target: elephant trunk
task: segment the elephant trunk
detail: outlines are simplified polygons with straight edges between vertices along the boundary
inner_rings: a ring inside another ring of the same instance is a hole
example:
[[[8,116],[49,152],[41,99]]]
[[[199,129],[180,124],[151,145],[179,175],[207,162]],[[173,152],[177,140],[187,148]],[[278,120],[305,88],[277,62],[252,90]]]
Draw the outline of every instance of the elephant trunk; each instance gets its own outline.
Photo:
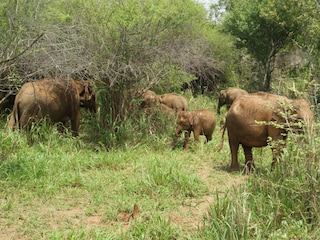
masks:
[[[179,125],[176,129],[175,134],[176,137],[180,137],[180,136],[182,132],[182,129]]]
[[[220,101],[217,108],[217,114],[221,115],[220,114],[220,110],[221,106]]]
[[[225,100],[220,96],[218,102],[217,110],[217,114],[221,115],[220,114],[220,108],[225,104]]]

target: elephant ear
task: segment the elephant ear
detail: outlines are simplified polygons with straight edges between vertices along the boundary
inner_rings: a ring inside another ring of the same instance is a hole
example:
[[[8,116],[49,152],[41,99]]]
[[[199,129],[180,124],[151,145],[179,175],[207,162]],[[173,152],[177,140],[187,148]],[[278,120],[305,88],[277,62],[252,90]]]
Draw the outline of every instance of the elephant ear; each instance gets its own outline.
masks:
[[[90,100],[92,96],[92,94],[89,87],[89,82],[85,80],[82,80],[82,91],[80,93],[80,98],[86,100]]]
[[[199,119],[199,118],[195,113],[189,112],[188,118],[189,120],[190,126],[193,128],[194,125],[196,125]]]
[[[272,117],[271,121],[275,122],[278,124],[283,125],[281,126],[275,126],[278,128],[285,128],[285,129],[289,128],[291,124],[298,121],[297,113],[297,109],[301,108],[300,107],[300,106],[296,104],[292,105],[287,103],[283,103],[285,104],[282,104],[272,111]]]
[[[227,91],[225,90],[221,90],[220,93],[219,98],[219,102],[222,104],[224,104],[226,100],[227,96]]]
[[[281,115],[280,111],[279,113],[278,110],[276,111],[272,111],[272,115],[271,122],[275,122],[276,123],[281,124],[285,123],[285,118],[283,116],[279,116]]]
[[[88,80],[81,80],[79,81],[75,81],[76,85],[75,83],[80,99],[80,106],[89,110],[93,112],[96,112],[97,110],[97,106],[95,98],[95,94],[91,84]]]
[[[227,98],[227,90],[222,90],[221,92],[221,96],[225,99]]]
[[[187,116],[190,126],[193,127],[194,123],[194,118],[193,114],[190,113],[192,112],[187,112]]]

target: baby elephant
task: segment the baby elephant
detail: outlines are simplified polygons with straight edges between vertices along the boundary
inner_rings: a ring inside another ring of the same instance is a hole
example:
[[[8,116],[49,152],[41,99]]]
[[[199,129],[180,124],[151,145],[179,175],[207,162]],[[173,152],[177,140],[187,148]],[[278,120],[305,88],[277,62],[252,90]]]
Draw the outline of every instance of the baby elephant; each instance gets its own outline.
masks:
[[[188,112],[187,111],[183,111],[179,112],[177,120],[177,127],[175,133],[176,137],[179,137],[182,131],[186,130],[185,136],[184,149],[188,149],[189,145],[189,138],[192,131],[193,131],[195,141],[199,142],[199,136],[201,135],[205,135],[206,137],[206,142],[212,140],[212,135],[214,131],[216,124],[216,118],[214,114],[210,111],[205,109],[200,109],[202,110],[196,110]]]

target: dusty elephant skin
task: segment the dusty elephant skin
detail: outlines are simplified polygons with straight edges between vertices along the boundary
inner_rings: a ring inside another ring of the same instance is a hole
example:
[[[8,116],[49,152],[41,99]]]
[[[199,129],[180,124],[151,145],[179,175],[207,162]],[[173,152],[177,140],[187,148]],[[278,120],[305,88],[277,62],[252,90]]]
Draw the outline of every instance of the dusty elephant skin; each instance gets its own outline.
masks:
[[[71,121],[71,128],[74,136],[78,136],[78,132],[80,123],[80,107],[86,108],[96,113],[97,107],[95,100],[95,95],[89,82],[84,80],[77,81],[70,79],[66,80],[50,79],[42,79],[37,81],[25,83],[19,91],[15,99],[13,111],[8,124],[8,128],[13,129],[28,129],[33,121],[48,117],[52,123]]]
[[[206,138],[206,142],[212,140],[212,135],[214,131],[216,124],[216,118],[211,111],[204,109],[196,110],[188,112],[184,111],[179,112],[177,120],[177,127],[175,133],[176,137],[179,137],[182,131],[186,131],[185,136],[184,149],[188,149],[189,145],[189,139],[191,132],[193,132],[195,141],[199,142],[199,136],[203,134]]]
[[[140,105],[143,108],[150,108],[155,106],[156,105],[157,97],[156,93],[150,90],[140,90],[142,91],[138,91],[137,95],[143,100]]]
[[[226,105],[228,110],[230,108],[233,102],[236,98],[237,97],[243,95],[247,95],[248,93],[248,92],[240,88],[236,87],[230,87],[228,88],[220,91],[219,98],[218,102],[217,113],[220,114],[220,108],[224,105]]]
[[[176,113],[180,111],[187,111],[188,107],[188,104],[186,98],[175,93],[169,93],[161,95],[158,95],[154,92],[150,90],[142,90],[144,91],[139,91],[139,95],[142,100],[140,107],[141,106],[144,110],[154,109],[158,108],[167,113],[172,114]]]
[[[175,93],[169,93],[158,96],[158,97],[160,104],[162,104],[170,108],[176,112],[185,111],[189,110],[188,109],[188,104],[186,98]]]
[[[252,152],[252,147],[262,147],[267,145],[269,136],[274,141],[274,145],[272,146],[273,156],[273,161],[271,166],[272,170],[278,159],[289,129],[290,129],[294,132],[300,132],[303,130],[293,124],[301,121],[305,123],[308,127],[309,134],[311,135],[312,124],[313,120],[313,113],[310,109],[309,103],[304,99],[300,99],[292,100],[282,96],[279,96],[267,93],[259,92],[261,93],[251,94],[244,96],[239,96],[233,103],[227,114],[225,126],[222,136],[222,140],[220,144],[220,149],[222,148],[223,138],[226,127],[228,132],[229,145],[232,159],[231,162],[230,171],[239,171],[238,152],[240,143],[244,149],[246,170],[249,172],[253,170],[254,166]],[[292,111],[287,111],[289,104],[292,107]],[[280,125],[283,127],[276,126],[274,125]]]
[[[174,93],[165,93],[167,94],[160,95],[159,98],[159,102],[164,105],[165,105],[173,110],[178,113],[178,112],[183,111],[188,111],[188,104],[187,99],[186,99],[178,94]]]

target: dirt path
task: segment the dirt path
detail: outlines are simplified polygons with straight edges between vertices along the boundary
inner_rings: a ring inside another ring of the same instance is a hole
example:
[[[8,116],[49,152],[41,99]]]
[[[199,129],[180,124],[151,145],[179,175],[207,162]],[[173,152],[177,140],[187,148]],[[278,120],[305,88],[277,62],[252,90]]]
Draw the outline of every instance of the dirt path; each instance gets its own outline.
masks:
[[[209,194],[198,198],[190,199],[189,205],[182,206],[177,210],[171,213],[171,214],[168,218],[175,224],[181,227],[185,231],[190,232],[195,231],[198,227],[202,225],[203,216],[207,214],[209,209],[210,205],[214,204],[216,194],[222,197],[225,193],[233,187],[237,187],[244,183],[247,177],[239,174],[231,174],[223,170],[219,170],[219,167],[215,168],[214,169],[208,166],[209,165],[205,163],[198,168],[197,176],[208,186],[209,190]]]

